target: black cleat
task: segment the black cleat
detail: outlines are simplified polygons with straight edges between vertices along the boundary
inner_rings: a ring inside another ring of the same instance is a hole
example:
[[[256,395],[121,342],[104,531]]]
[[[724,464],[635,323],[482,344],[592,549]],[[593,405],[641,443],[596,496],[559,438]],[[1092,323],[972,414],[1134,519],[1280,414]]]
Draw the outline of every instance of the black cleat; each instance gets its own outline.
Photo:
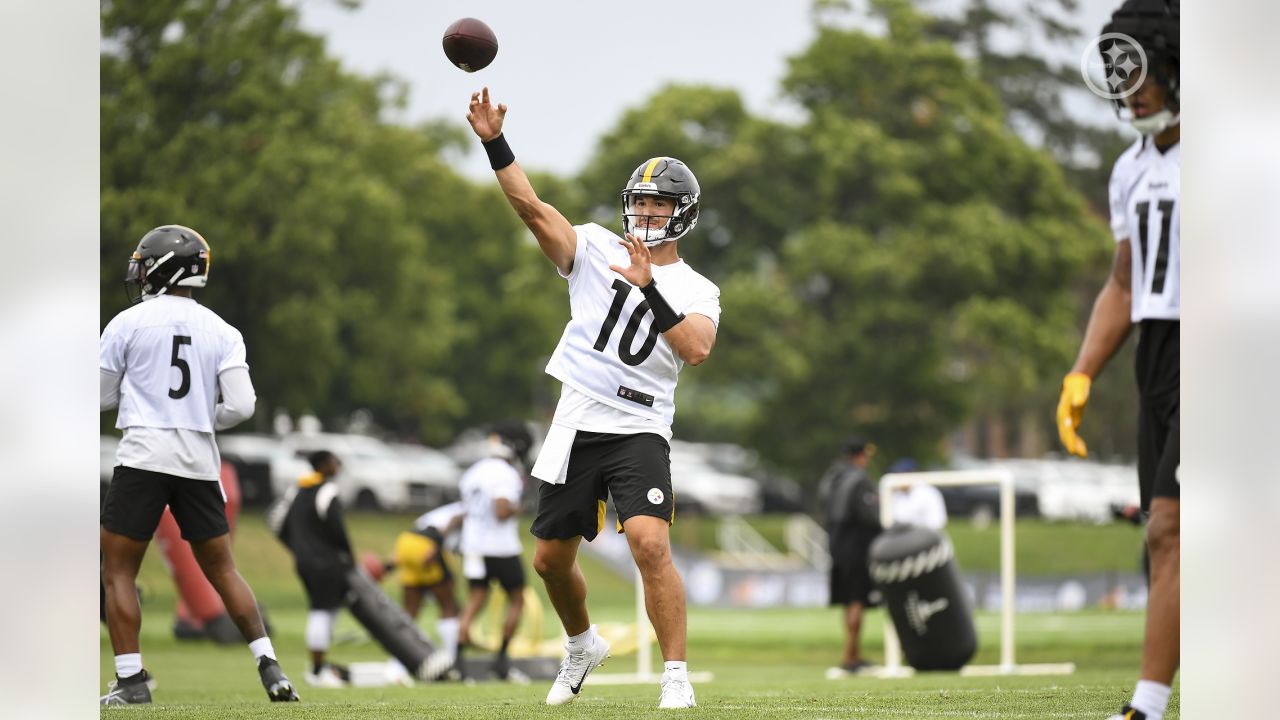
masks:
[[[285,676],[277,661],[266,656],[259,658],[258,669],[262,683],[271,701],[278,702],[299,701],[300,699],[290,680]]]
[[[1147,720],[1147,714],[1137,710],[1126,704],[1121,710],[1119,714],[1111,716],[1110,720]]]
[[[152,700],[149,684],[151,678],[145,669],[134,675],[123,679],[117,676],[117,680],[109,682],[108,693],[100,698],[100,704],[105,705],[151,704]]]
[[[500,654],[496,656],[491,666],[491,671],[496,678],[500,680],[506,680],[509,678],[511,667],[509,658],[505,655]]]

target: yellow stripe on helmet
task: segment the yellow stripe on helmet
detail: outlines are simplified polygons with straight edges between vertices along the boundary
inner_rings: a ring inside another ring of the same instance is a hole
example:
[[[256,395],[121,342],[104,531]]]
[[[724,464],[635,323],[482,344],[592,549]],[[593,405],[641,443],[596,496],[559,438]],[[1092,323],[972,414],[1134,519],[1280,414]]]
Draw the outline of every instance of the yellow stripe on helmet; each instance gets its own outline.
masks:
[[[658,163],[666,158],[664,157],[656,157],[651,159],[646,167],[643,175],[642,182],[647,183],[651,182],[652,175]]]

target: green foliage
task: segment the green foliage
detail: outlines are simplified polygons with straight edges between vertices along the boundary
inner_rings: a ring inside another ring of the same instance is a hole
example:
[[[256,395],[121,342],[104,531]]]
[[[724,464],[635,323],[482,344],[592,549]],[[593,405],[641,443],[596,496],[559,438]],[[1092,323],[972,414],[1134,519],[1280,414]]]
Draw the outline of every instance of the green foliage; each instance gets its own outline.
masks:
[[[413,130],[383,123],[380,117],[392,80],[353,77],[326,55],[323,41],[298,29],[296,12],[273,2],[113,2],[103,4],[102,109],[103,323],[121,307],[116,290],[128,252],[146,230],[165,221],[191,225],[207,236],[214,251],[210,286],[201,298],[244,333],[261,405],[260,425],[275,408],[334,420],[362,406],[399,433],[437,442],[447,441],[459,426],[500,415],[527,413],[527,396],[513,396],[502,388],[530,384],[529,358],[544,354],[558,320],[549,311],[555,280],[531,276],[539,258],[494,187],[475,187],[445,164],[439,153],[465,139],[458,129],[436,124]],[[499,303],[505,293],[530,302]]]
[[[842,436],[856,429],[870,435],[892,455],[937,459],[944,436],[975,411],[1051,408],[1058,373],[1068,365],[1077,340],[1075,278],[1107,248],[1106,230],[1067,182],[1053,157],[1030,146],[1006,125],[1001,97],[949,43],[928,36],[926,19],[904,3],[878,2],[875,9],[889,21],[886,37],[823,25],[812,45],[792,60],[782,87],[808,114],[802,126],[781,125],[747,117],[735,92],[702,87],[668,87],[621,119],[581,178],[585,187],[621,181],[635,162],[660,152],[688,161],[703,185],[704,222],[680,250],[721,285],[723,316],[713,360],[682,378],[680,430],[694,424],[696,436],[741,441],[744,437],[772,463],[811,481],[825,466]]]
[[[700,227],[680,248],[689,263],[721,285],[723,314],[714,358],[681,379],[676,432],[687,439],[724,440],[756,446],[768,463],[805,482],[817,477],[843,436],[854,429],[876,438],[885,459],[909,453],[927,462],[943,455],[943,438],[978,413],[1051,413],[1058,379],[1069,364],[1096,284],[1104,275],[1111,242],[1051,153],[1033,148],[1011,129],[1012,102],[1005,75],[1037,70],[1020,61],[977,63],[956,51],[987,16],[952,30],[898,0],[877,0],[871,7],[889,28],[883,36],[824,23],[848,3],[816,3],[817,38],[792,60],[781,90],[804,111],[798,125],[753,117],[735,91],[701,85],[670,85],[624,113],[578,178],[532,177],[539,194],[573,221],[619,226],[619,194],[632,169],[652,155],[674,155],[691,164],[703,185]],[[354,76],[328,55],[323,40],[301,31],[292,5],[242,0],[105,0],[102,4],[102,323],[124,307],[119,285],[127,253],[148,228],[173,221],[198,228],[213,245],[212,283],[200,298],[244,333],[259,399],[258,428],[278,409],[338,422],[363,407],[393,433],[441,444],[465,427],[504,416],[545,418],[556,387],[541,371],[567,316],[564,287],[493,183],[464,180],[443,159],[475,145],[465,127],[440,121],[411,129],[387,123],[385,111],[405,102],[405,87],[393,78]]]

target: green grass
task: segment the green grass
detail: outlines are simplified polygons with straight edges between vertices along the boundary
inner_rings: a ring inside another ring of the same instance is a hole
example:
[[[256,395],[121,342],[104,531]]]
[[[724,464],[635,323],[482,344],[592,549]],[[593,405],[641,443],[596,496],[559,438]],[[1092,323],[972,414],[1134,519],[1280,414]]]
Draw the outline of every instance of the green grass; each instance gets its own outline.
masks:
[[[693,718],[1103,718],[1127,700],[1136,676],[1142,631],[1141,613],[1106,611],[1018,616],[1018,662],[1075,662],[1077,673],[1063,676],[974,678],[939,672],[892,680],[857,678],[826,680],[822,673],[837,660],[842,636],[835,608],[715,609],[694,607],[689,612],[690,669],[715,673],[715,681],[697,685],[699,708],[681,714]],[[170,631],[174,592],[157,551],[148,555],[140,580],[145,596],[142,645],[144,661],[159,682],[153,707],[131,709],[136,713],[178,718],[297,717],[310,718],[537,718],[670,717],[656,709],[657,686],[591,686],[573,705],[551,709],[541,704],[547,688],[546,681],[523,686],[492,683],[463,684],[421,684],[414,688],[300,689],[304,703],[290,706],[266,704],[246,647],[175,641]],[[266,532],[258,515],[243,516],[236,540],[239,567],[270,612],[274,642],[287,673],[301,682],[304,665],[305,602],[287,554]],[[594,621],[623,623],[634,616],[632,587],[583,555]],[[408,516],[356,515],[349,527],[357,548],[387,551]],[[385,655],[345,613],[339,621],[332,657],[345,662],[384,659]],[[999,647],[998,616],[980,613],[978,665],[996,663]],[[882,613],[873,610],[865,626],[864,651],[874,661],[883,657]],[[100,631],[101,688],[113,674],[109,639]],[[532,578],[546,609],[541,636],[555,639],[560,631],[536,579]],[[618,654],[600,672],[635,671],[635,654]],[[420,619],[429,632],[434,628],[434,607]],[[1179,718],[1177,692],[1167,718]]]

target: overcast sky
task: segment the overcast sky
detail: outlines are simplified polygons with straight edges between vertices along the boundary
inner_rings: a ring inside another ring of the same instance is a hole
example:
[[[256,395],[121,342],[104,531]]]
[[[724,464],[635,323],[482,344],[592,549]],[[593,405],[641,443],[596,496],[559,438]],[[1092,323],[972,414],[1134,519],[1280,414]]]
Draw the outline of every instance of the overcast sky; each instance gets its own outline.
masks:
[[[385,70],[410,83],[409,107],[401,122],[443,117],[463,123],[469,94],[487,83],[495,99],[509,105],[507,136],[523,166],[567,175],[580,169],[624,109],[638,104],[667,82],[702,83],[738,89],[752,113],[786,119],[797,115],[778,99],[779,82],[786,72],[786,58],[803,50],[814,37],[809,0],[686,0],[680,3],[630,3],[578,0],[365,0],[359,10],[345,10],[334,0],[296,0],[305,29],[327,36],[330,53],[340,58],[348,69],[366,75]],[[471,16],[487,22],[499,39],[499,52],[492,66],[470,75],[449,64],[441,48],[442,32],[456,19]],[[1120,0],[1079,0],[1078,25],[1096,34]],[[472,177],[488,177],[488,165],[477,147],[459,168]],[[1090,99],[1080,104],[1083,112],[1107,121],[1111,114],[1105,102]],[[997,6],[1018,8],[1036,0],[997,0]],[[929,7],[959,7],[961,0],[935,0]]]

